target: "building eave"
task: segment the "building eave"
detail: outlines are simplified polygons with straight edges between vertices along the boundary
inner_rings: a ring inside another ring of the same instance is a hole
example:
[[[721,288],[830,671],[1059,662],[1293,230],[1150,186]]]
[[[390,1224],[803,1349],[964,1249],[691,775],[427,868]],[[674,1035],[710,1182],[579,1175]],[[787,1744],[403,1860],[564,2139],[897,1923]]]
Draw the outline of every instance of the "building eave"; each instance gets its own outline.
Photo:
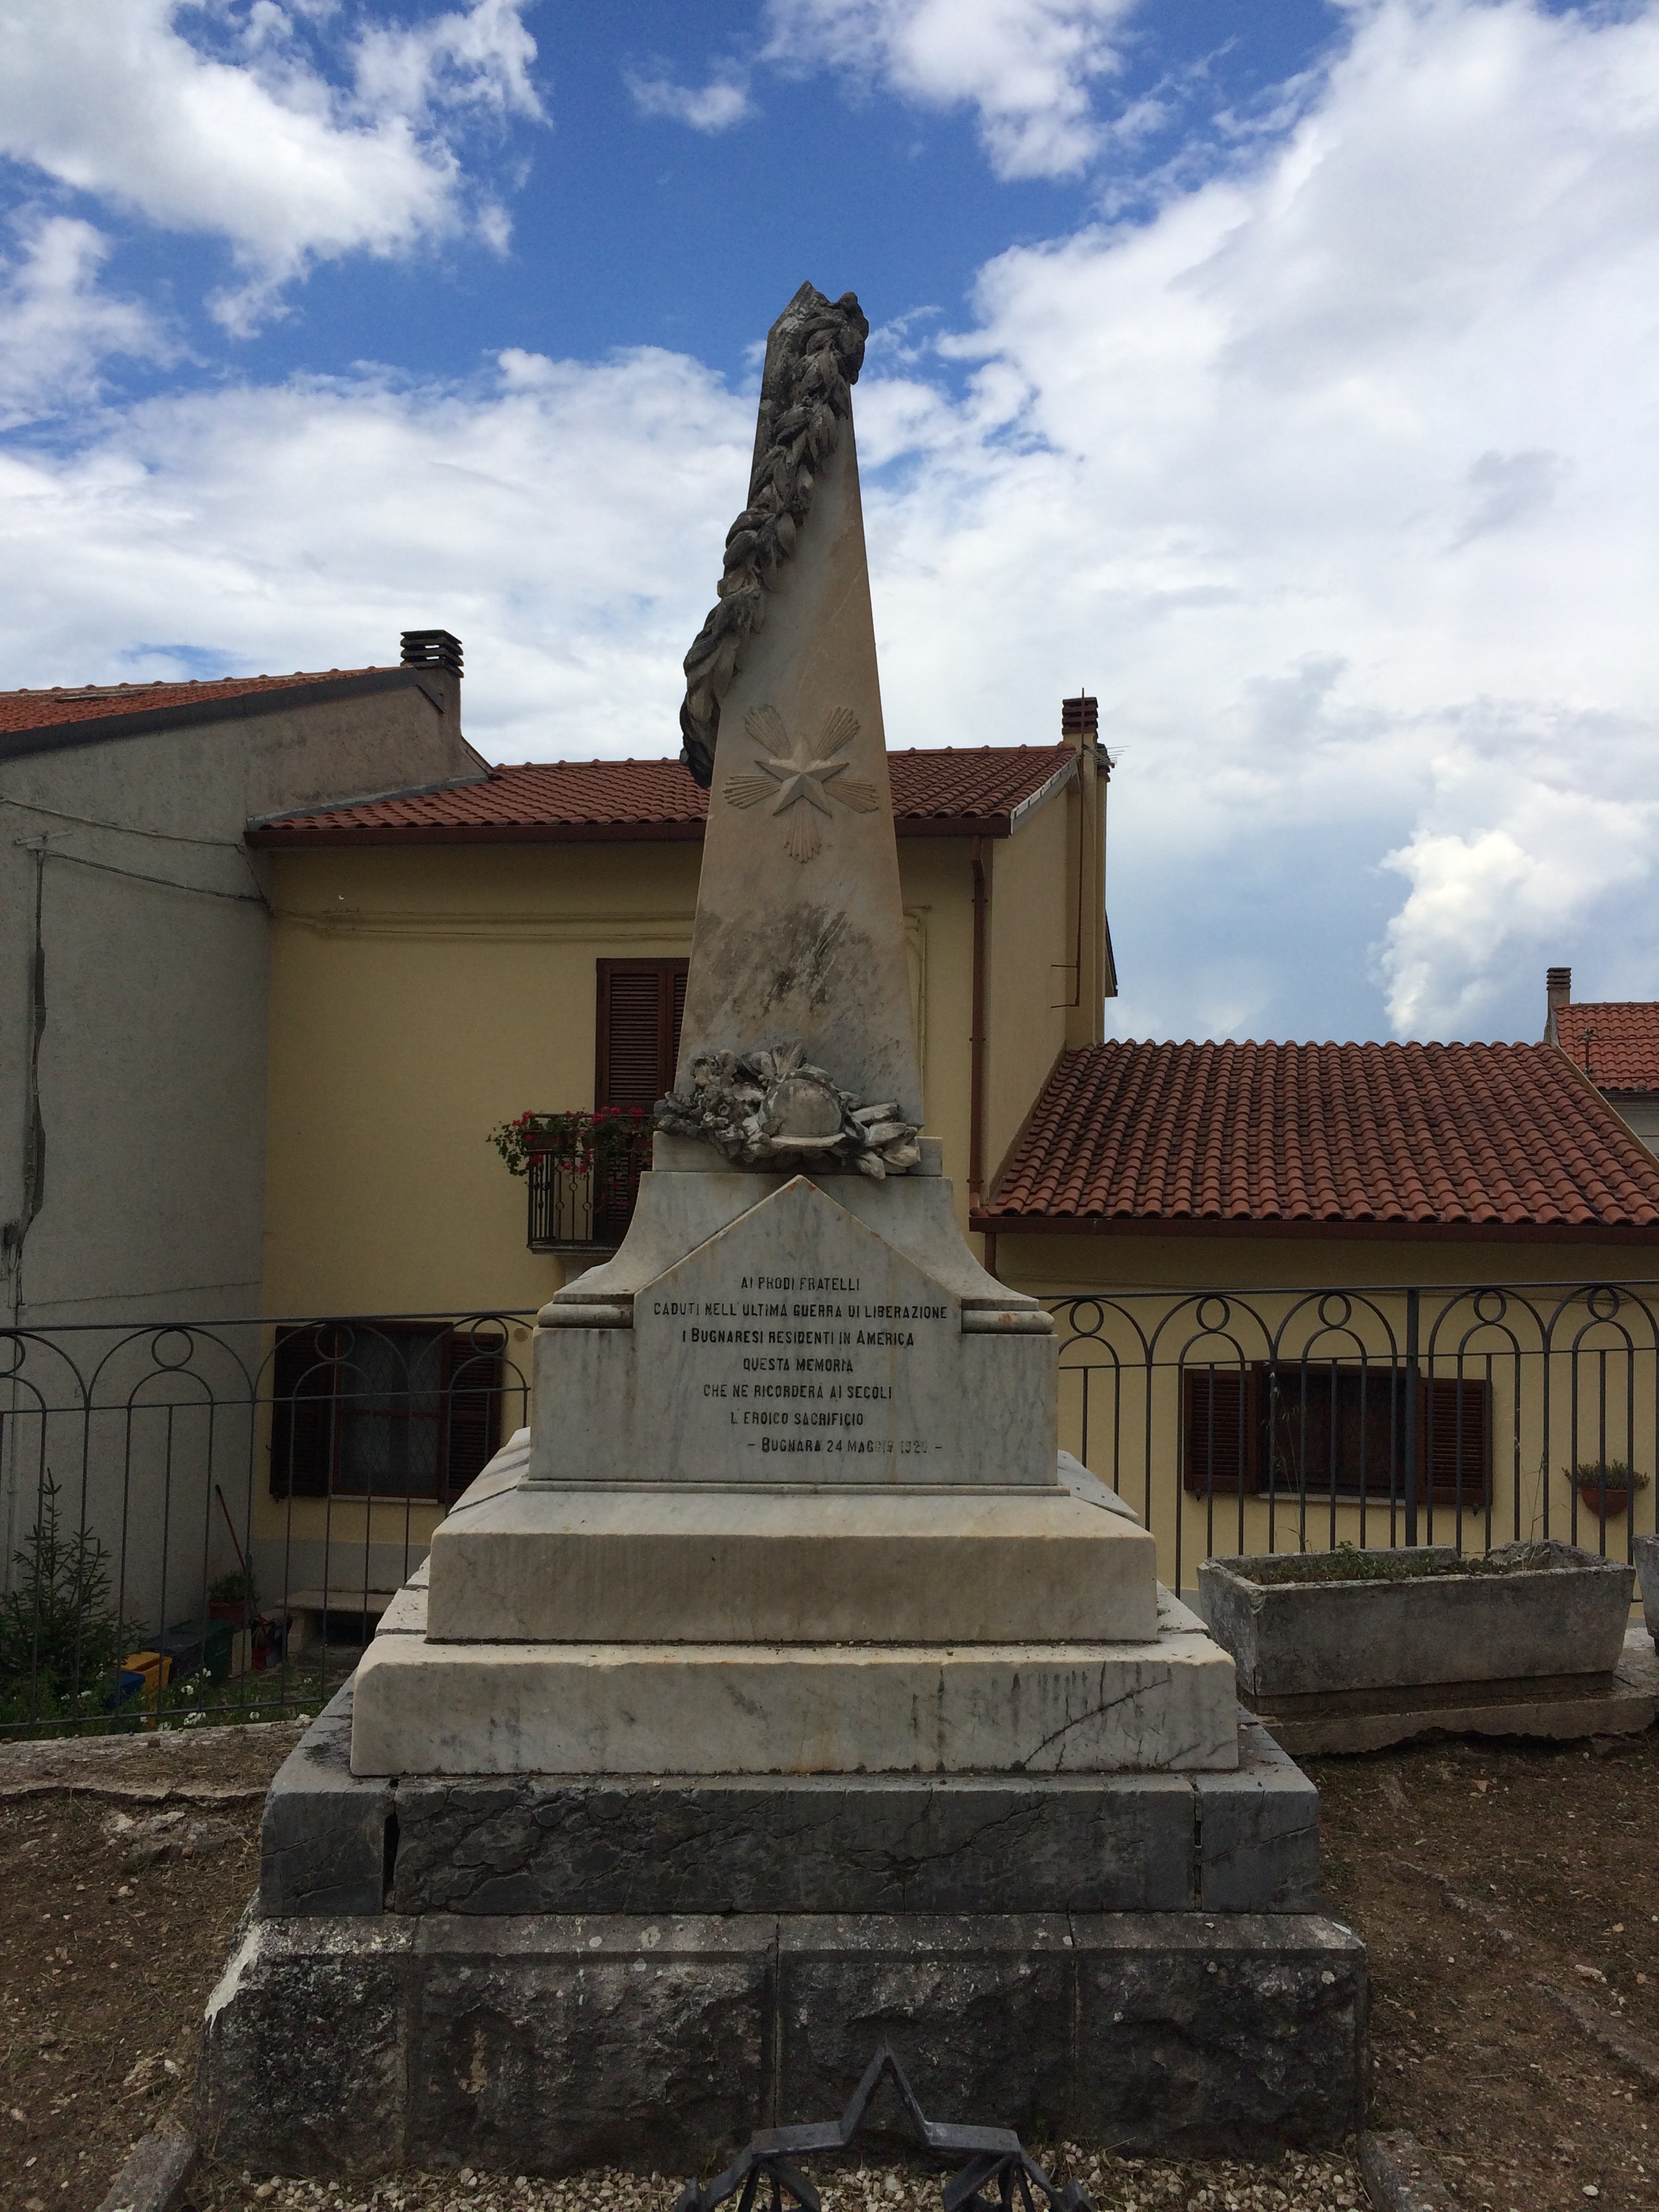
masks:
[[[441,715],[447,711],[443,696],[419,668],[397,667],[346,677],[302,682],[230,696],[208,697],[0,732],[0,761],[22,758],[152,733],[264,717],[301,706],[319,705],[404,689],[419,690]]]
[[[1399,1219],[1272,1219],[1015,1215],[981,1212],[970,1215],[970,1229],[995,1237],[1073,1236],[1328,1241],[1646,1244],[1659,1247],[1659,1224],[1429,1222]]]

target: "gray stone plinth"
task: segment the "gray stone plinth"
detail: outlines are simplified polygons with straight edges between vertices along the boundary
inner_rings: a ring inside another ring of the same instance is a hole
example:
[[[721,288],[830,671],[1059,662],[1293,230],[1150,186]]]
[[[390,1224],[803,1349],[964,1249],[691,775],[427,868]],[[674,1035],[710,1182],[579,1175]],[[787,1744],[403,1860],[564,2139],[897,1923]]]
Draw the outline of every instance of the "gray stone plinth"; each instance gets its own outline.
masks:
[[[278,1774],[267,1804],[258,1906],[261,1915],[399,1913],[1086,1911],[1208,1910],[1304,1912],[1320,1905],[1316,1789],[1258,1725],[1243,1723],[1237,1771],[1190,1775],[937,1777],[489,1777],[356,1778],[348,1769],[350,1687],[321,1715]]]
[[[409,2164],[548,2173],[604,2162],[672,2172],[711,2172],[756,2127],[839,2112],[877,2042],[890,2040],[930,2116],[1109,2142],[1121,2150],[1255,2155],[1289,2144],[1335,2145],[1364,2122],[1367,1987],[1363,1948],[1349,1930],[1316,1915],[1207,1915],[1162,1914],[316,1917],[249,1923],[207,2012],[200,2090],[204,2146],[234,2166],[284,2172],[374,2172]]]
[[[359,1780],[349,1769],[353,1692],[348,1683],[324,1708],[276,1774],[265,1798],[261,1826],[261,1865],[258,1906],[263,1916],[361,1914],[380,1911],[386,1877],[393,1786],[386,1779]]]

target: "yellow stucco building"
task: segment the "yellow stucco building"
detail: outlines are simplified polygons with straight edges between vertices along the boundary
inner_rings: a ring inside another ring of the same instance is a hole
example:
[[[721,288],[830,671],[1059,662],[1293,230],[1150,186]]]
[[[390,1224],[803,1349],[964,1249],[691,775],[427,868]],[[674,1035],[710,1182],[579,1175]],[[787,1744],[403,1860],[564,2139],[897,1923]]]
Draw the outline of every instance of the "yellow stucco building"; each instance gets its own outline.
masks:
[[[401,1321],[331,1336],[300,1328],[277,1350],[277,1414],[254,1528],[273,1584],[307,1586],[344,1559],[367,1594],[388,1589],[486,1443],[521,1421],[530,1316],[592,1253],[529,1249],[526,1182],[507,1173],[488,1134],[518,1115],[650,1101],[672,1058],[668,1039],[617,1026],[641,999],[665,1008],[690,945],[705,799],[678,761],[532,763],[428,791],[255,824],[248,839],[269,867],[273,911],[264,1291],[268,1316],[460,1316],[459,1340]],[[1104,997],[1115,989],[1104,915],[1105,757],[1097,750],[1092,701],[1066,702],[1058,744],[890,756],[927,1131],[941,1139],[965,1228],[1063,1053],[1100,1041]],[[405,1378],[432,1401],[435,1424],[425,1431],[393,1402]]]

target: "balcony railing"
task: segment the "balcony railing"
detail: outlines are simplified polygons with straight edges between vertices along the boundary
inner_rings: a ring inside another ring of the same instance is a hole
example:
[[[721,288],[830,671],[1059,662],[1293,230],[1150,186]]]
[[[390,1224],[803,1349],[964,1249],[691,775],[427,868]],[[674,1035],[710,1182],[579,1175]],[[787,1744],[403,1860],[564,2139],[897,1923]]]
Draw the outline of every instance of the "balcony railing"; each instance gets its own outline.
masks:
[[[579,1255],[611,1252],[622,1243],[634,1211],[641,1174],[651,1164],[652,1131],[648,1126],[611,1129],[600,1146],[574,1152],[559,1139],[527,1133],[528,1246],[533,1251]]]

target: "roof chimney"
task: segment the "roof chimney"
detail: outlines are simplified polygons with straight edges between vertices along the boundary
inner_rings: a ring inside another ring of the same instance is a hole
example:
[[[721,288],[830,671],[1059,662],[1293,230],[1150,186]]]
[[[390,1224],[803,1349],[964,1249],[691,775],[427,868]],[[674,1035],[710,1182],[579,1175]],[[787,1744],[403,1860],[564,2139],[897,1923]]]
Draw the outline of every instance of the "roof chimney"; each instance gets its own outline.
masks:
[[[1097,741],[1098,724],[1098,702],[1096,697],[1085,695],[1062,700],[1061,732],[1063,740],[1077,744],[1086,742],[1092,745]]]
[[[401,665],[411,666],[438,666],[459,678],[463,675],[463,654],[461,641],[443,629],[404,630],[401,634]]]
[[[1547,1018],[1544,1042],[1559,1044],[1563,1042],[1557,1034],[1557,1014],[1571,1002],[1571,970],[1570,967],[1559,966],[1547,969]]]

